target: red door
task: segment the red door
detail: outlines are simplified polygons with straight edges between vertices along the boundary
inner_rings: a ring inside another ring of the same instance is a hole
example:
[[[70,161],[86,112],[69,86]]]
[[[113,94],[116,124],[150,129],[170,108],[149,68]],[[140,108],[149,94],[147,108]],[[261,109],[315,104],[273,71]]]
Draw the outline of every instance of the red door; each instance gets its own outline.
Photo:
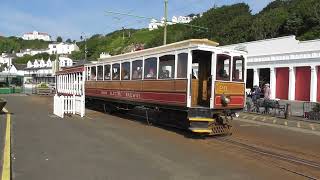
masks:
[[[316,70],[318,71],[317,76],[317,102],[320,102],[320,65]]]
[[[296,75],[295,92],[295,99],[301,101],[310,101],[310,91],[311,73],[311,68],[309,67],[297,67],[296,70]]]
[[[276,98],[286,100],[288,100],[289,81],[289,68],[276,68]]]

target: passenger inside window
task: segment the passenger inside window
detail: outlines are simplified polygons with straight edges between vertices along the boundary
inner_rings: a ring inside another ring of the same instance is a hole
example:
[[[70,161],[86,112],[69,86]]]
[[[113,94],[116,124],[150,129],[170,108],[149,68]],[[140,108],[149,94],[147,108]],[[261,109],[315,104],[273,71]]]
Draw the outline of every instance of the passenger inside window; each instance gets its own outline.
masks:
[[[130,80],[130,62],[124,62],[126,63],[122,63],[122,68],[121,66],[122,72],[122,79],[125,80]]]
[[[112,67],[112,79],[115,80],[120,80],[120,64],[113,64]]]
[[[97,68],[98,72],[97,80],[103,80],[103,66],[102,65],[97,67],[99,68],[98,69]]]
[[[111,65],[105,65],[104,68],[104,79],[106,80],[110,80],[111,79],[110,66]]]
[[[166,55],[159,58],[159,79],[169,79],[174,78],[175,62],[175,55]]]
[[[96,80],[96,67],[94,66],[95,67],[91,67],[91,73],[90,80]]]
[[[231,59],[230,56],[226,55],[219,54],[221,55],[217,55],[216,71],[217,69],[216,78],[218,80],[222,80],[229,81],[230,79],[230,63]]]
[[[142,60],[135,60],[137,61],[133,61],[132,64],[132,72],[133,70],[132,75],[132,79],[142,79]]]
[[[157,58],[153,57],[154,58],[149,58],[145,60],[145,67],[144,71],[145,70],[144,74],[145,74],[144,78],[147,79],[156,79],[157,71],[156,73],[157,67]]]
[[[232,80],[235,81],[243,81],[243,67],[244,69],[243,65],[244,59],[241,55],[241,57],[234,57],[233,60],[233,71]]]

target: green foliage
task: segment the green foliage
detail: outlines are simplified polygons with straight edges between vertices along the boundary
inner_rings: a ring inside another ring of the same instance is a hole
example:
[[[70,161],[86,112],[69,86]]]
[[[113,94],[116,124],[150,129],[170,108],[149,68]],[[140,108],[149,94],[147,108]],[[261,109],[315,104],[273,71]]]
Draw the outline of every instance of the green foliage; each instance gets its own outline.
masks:
[[[58,42],[62,42],[63,40],[61,36],[58,36],[56,40]]]
[[[56,56],[55,58],[55,55],[50,55],[47,53],[40,53],[42,54],[37,54],[33,56],[29,55],[26,55],[22,57],[19,57],[15,59],[15,63],[20,64],[27,64],[28,61],[32,61],[36,59],[40,59],[47,60],[50,58],[51,60],[55,60]]]
[[[6,37],[0,37],[0,53],[7,52],[7,53],[18,52],[23,49],[43,49],[48,47],[49,42],[48,42],[41,40],[23,40],[22,38],[12,37],[4,38]]]
[[[72,43],[72,40],[70,38],[65,41],[68,43]]]
[[[315,112],[320,112],[320,104],[318,102],[313,108],[312,110]]]

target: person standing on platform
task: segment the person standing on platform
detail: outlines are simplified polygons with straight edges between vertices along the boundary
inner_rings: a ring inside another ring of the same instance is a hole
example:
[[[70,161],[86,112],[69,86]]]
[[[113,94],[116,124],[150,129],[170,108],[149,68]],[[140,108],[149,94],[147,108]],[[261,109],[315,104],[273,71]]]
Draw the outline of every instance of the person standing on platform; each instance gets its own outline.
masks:
[[[267,82],[264,87],[264,99],[265,113],[269,113],[270,102],[271,96],[271,91],[270,86]]]

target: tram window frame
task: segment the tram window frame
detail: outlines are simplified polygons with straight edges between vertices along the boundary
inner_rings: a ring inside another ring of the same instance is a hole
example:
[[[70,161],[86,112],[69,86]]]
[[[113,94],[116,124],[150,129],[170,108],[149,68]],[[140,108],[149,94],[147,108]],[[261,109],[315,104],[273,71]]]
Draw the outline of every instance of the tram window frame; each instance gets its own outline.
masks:
[[[97,68],[97,79],[98,81],[102,81],[103,79],[103,72],[104,74],[103,69],[103,65],[98,65]]]
[[[180,53],[178,54],[177,55],[177,79],[185,79],[187,78],[188,70],[188,53]],[[186,57],[183,57],[184,56]]]
[[[109,64],[105,64],[104,67],[104,80],[111,80],[111,65]],[[109,72],[108,73],[105,72],[109,69]],[[108,76],[107,74],[108,74],[110,75]],[[109,65],[109,68],[108,67]]]
[[[112,80],[120,80],[121,74],[120,63],[116,63],[112,64]],[[114,70],[116,70],[113,68],[117,68],[118,73],[119,72],[118,76],[117,77]],[[118,68],[116,67],[114,66],[118,66]],[[116,77],[118,78],[115,78]]]
[[[157,69],[158,63],[158,58],[156,57],[149,57],[144,60],[144,79],[147,80],[152,80],[157,79],[157,73],[158,67]],[[151,77],[147,77],[151,75],[149,75],[151,69],[154,69],[155,72],[153,72],[153,76]],[[151,68],[151,63],[153,63],[153,64]]]
[[[134,62],[133,60],[131,64],[132,66],[132,70],[131,74],[132,72],[131,76],[132,78],[130,79],[135,80],[141,80],[143,76],[142,77],[143,71],[143,60],[134,60]],[[136,72],[138,73],[137,76],[137,77],[133,74]]]
[[[96,81],[97,77],[97,67],[96,66],[92,66],[90,69],[90,80],[92,81]]]
[[[130,68],[131,64],[130,61],[125,61],[127,62],[122,62],[121,65],[121,80],[130,80],[131,73]],[[125,75],[124,71],[128,71],[127,74],[128,75],[126,79],[125,76]],[[127,64],[130,65],[126,67],[123,65]]]
[[[217,55],[216,66],[216,80],[226,81],[230,81],[231,75],[231,59],[232,59],[230,55],[223,54],[219,54]],[[227,59],[229,63],[228,72],[225,70],[225,62]],[[220,68],[223,67],[223,69]],[[224,74],[225,72],[225,76]]]
[[[91,67],[88,66],[87,69],[87,71],[86,76],[87,74],[86,79],[88,81],[90,81],[91,73]]]
[[[232,70],[233,68],[232,73],[232,81],[234,81],[243,82],[244,80],[244,57],[242,56],[234,56],[233,59]],[[241,79],[240,76],[240,71],[239,74],[238,78],[236,77],[237,69],[236,64],[237,66],[237,61],[241,61]]]
[[[164,55],[160,57],[159,57],[158,78],[159,79],[163,80],[170,79],[174,79],[175,73],[175,59],[176,59],[175,55],[171,54],[166,54],[168,55]],[[171,72],[167,69],[163,69],[166,67],[171,67]]]

